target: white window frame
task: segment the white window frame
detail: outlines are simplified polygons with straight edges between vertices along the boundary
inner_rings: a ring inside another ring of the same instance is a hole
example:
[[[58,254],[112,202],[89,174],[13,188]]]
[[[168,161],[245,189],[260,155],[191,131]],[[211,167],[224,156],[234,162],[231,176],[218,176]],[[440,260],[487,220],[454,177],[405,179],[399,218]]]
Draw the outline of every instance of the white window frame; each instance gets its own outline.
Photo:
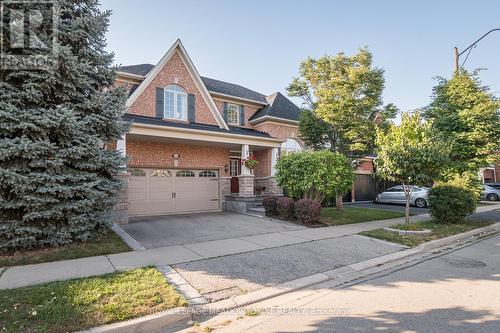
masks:
[[[227,120],[228,124],[235,125],[240,125],[240,106],[236,104],[230,103],[228,103],[227,106]],[[236,107],[236,122],[231,122],[230,119],[229,114],[231,106],[232,107]]]
[[[287,140],[281,144],[281,150],[282,154],[298,152],[302,151],[304,149],[302,145],[297,139],[293,138],[287,138]],[[290,142],[294,142],[294,146],[298,146],[300,148],[298,149],[290,149],[290,147],[286,144]]]
[[[164,118],[178,120],[187,121],[187,105],[188,101],[187,96],[187,92],[180,86],[175,84],[171,84],[164,88]],[[167,99],[167,94],[172,92],[174,97],[173,104],[173,108],[174,117],[167,116],[167,106],[168,108]],[[178,101],[179,97],[183,99],[183,108],[179,113],[178,106]]]

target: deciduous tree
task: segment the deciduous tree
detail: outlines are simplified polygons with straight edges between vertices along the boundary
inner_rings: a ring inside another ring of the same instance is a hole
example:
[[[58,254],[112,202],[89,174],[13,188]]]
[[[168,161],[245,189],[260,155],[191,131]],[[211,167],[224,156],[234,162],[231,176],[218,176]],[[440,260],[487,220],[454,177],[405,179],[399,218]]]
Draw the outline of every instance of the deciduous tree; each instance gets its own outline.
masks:
[[[405,221],[408,225],[410,221],[409,214],[410,196],[414,185],[430,185],[439,178],[443,167],[448,163],[449,147],[438,139],[432,130],[430,122],[422,122],[419,112],[413,114],[403,113],[401,124],[390,126],[386,132],[380,129],[377,132],[377,157],[375,161],[377,168],[377,173],[387,180],[399,182],[403,187],[406,199],[406,214]]]

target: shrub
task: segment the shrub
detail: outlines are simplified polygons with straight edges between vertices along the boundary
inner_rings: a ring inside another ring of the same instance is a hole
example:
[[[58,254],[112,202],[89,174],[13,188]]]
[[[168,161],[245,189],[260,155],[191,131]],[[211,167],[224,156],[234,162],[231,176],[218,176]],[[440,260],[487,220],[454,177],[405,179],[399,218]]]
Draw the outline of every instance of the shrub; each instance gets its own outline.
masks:
[[[288,220],[292,219],[294,216],[294,203],[293,199],[286,197],[281,197],[277,199],[277,211],[278,215],[281,219]]]
[[[466,216],[467,216],[475,212],[476,206],[475,194],[471,190],[461,187],[449,185],[437,185],[429,191],[428,202],[429,200],[429,214],[439,223],[451,224],[462,222]]]
[[[268,216],[276,216],[277,214],[277,198],[273,196],[268,196],[263,199],[263,205],[265,209],[265,215]]]
[[[313,200],[309,199],[301,199],[296,202],[294,206],[295,208],[295,214],[296,218],[300,220],[304,224],[310,224],[319,223],[320,217],[321,205],[317,202]]]

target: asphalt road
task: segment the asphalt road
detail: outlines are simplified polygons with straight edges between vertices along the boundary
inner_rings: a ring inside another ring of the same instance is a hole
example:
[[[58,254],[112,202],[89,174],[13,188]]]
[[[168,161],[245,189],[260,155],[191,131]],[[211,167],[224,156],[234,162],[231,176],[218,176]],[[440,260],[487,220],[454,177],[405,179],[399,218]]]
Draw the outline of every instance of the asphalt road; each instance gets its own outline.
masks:
[[[342,289],[329,289],[327,283],[321,290],[305,295],[303,290],[287,295],[286,302],[275,308],[275,313],[267,313],[254,316],[230,314],[219,315],[209,320],[200,323],[200,330],[214,329],[214,332],[387,332],[414,332],[418,333],[437,332],[467,332],[496,333],[500,332],[500,234],[461,249],[401,270],[355,285]],[[278,314],[279,309],[294,309],[295,313],[283,315]],[[316,314],[322,310],[324,314]]]

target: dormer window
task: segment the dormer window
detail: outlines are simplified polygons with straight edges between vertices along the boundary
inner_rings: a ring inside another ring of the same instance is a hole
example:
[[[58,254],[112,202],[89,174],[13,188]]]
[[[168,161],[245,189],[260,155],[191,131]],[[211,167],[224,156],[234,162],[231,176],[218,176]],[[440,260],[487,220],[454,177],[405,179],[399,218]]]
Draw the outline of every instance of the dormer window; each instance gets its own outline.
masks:
[[[227,103],[227,120],[228,124],[233,125],[240,125],[240,112],[239,105]]]
[[[185,90],[181,87],[177,85],[173,84],[168,86],[164,89],[165,96],[164,111],[164,118],[172,119],[181,120],[187,121],[187,94]]]

